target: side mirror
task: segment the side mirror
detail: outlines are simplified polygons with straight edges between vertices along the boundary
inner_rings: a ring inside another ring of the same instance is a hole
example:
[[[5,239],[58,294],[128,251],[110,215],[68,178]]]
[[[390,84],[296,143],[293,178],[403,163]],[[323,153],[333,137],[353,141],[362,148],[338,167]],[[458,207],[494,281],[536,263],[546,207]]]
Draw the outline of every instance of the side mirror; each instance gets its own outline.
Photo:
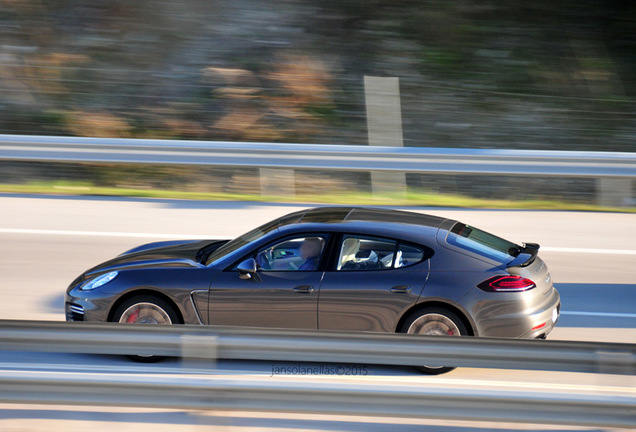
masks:
[[[256,274],[257,270],[257,265],[256,261],[252,258],[250,258],[240,263],[237,267],[239,274],[239,278],[244,280],[248,280],[253,278]]]

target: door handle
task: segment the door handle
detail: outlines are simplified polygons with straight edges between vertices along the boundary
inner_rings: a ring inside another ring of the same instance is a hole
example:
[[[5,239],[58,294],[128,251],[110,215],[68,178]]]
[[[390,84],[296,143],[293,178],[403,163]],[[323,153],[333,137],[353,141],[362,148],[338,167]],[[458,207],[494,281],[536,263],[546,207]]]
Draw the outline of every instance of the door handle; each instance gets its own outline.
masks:
[[[399,285],[391,288],[390,291],[393,293],[409,293],[410,291],[410,286],[406,285]]]
[[[314,288],[312,286],[308,285],[303,285],[301,286],[297,286],[293,288],[293,291],[297,293],[308,294],[310,294],[314,292]]]

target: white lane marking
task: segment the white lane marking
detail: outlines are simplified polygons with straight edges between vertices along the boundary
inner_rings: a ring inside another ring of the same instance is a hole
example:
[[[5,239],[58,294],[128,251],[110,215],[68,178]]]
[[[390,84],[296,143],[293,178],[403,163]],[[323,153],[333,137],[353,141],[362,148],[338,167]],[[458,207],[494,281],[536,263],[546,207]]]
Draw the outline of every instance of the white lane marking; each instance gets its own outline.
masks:
[[[616,249],[590,248],[580,248],[558,247],[541,247],[539,251],[544,252],[569,253],[578,253],[601,254],[631,255],[636,255],[636,250]]]
[[[621,313],[599,312],[595,312],[573,311],[561,311],[561,315],[585,316],[607,317],[614,318],[636,318],[636,314],[630,313]]]
[[[88,236],[113,237],[151,238],[183,240],[196,239],[228,239],[233,238],[226,236],[210,235],[202,234],[198,235],[188,234],[154,233],[120,232],[86,231],[64,230],[36,229],[24,229],[0,228],[0,234],[28,234],[45,235]]]
[[[190,234],[168,233],[150,233],[128,232],[87,231],[65,230],[38,229],[0,228],[0,234],[21,234],[83,236],[118,237],[143,238],[174,239],[182,239],[186,240],[193,239],[231,239],[232,237],[216,235],[217,234]],[[636,255],[636,250],[620,249],[586,248],[552,247],[543,247],[539,250],[546,252],[567,253],[613,254],[620,255]]]

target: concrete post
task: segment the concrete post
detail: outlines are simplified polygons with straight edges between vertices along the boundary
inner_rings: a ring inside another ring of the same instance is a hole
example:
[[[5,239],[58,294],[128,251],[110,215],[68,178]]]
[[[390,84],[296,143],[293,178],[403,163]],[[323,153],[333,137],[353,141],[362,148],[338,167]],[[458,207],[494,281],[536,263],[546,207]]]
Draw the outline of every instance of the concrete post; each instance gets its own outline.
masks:
[[[364,82],[369,146],[388,146],[403,147],[403,140],[399,81],[398,77],[382,77],[364,76]],[[399,172],[387,172],[371,171],[372,191],[374,195],[387,193],[404,197],[406,196],[406,182],[405,173]]]
[[[597,202],[599,206],[614,207],[628,206],[633,205],[632,190],[632,180],[625,178],[614,178],[602,177],[597,179]]]
[[[261,196],[272,196],[293,197],[295,194],[295,173],[293,169],[275,168],[259,168],[260,186],[260,192]]]

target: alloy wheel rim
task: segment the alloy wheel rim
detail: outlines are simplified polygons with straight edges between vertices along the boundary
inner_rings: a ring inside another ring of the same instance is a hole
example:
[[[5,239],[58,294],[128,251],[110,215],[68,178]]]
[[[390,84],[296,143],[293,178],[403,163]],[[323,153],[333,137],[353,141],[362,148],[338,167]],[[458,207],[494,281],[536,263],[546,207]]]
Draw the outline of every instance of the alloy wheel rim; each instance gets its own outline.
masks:
[[[441,314],[432,313],[420,316],[410,325],[407,331],[408,334],[415,334],[435,336],[461,336],[461,333],[458,327],[451,319],[446,316]],[[440,369],[445,366],[435,366],[423,365],[427,368],[432,369]]]
[[[167,312],[157,305],[152,303],[143,302],[134,304],[129,307],[124,311],[119,320],[119,323],[152,324],[173,324]]]

